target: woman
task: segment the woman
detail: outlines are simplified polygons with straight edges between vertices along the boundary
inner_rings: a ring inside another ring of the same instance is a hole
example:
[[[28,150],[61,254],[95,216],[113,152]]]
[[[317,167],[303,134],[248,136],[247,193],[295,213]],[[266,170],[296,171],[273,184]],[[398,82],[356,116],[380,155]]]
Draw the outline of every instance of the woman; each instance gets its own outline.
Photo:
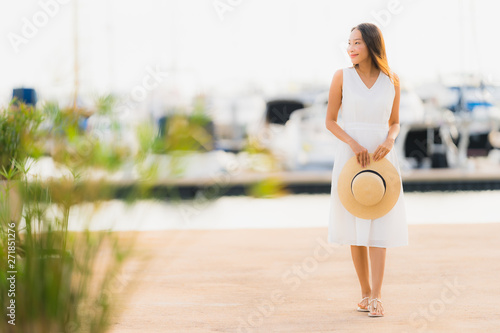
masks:
[[[399,120],[400,86],[398,76],[390,70],[387,60],[384,41],[381,31],[376,25],[369,23],[362,23],[351,29],[347,51],[354,66],[337,70],[333,77],[330,90],[326,122],[326,128],[338,138],[332,175],[331,202],[328,241],[333,244],[351,244],[351,254],[361,289],[361,300],[358,304],[358,311],[368,312],[370,317],[380,317],[384,315],[381,297],[381,290],[385,266],[386,248],[408,245],[408,232],[402,184],[397,202],[385,216],[370,220],[358,218],[347,211],[340,201],[337,192],[337,183],[340,172],[346,161],[355,155],[357,161],[363,168],[369,166],[371,152],[374,162],[387,157],[401,176],[397,156],[393,150],[395,140],[400,131]],[[369,279],[368,252],[372,274],[371,285]],[[337,122],[339,111],[344,124],[342,128]]]

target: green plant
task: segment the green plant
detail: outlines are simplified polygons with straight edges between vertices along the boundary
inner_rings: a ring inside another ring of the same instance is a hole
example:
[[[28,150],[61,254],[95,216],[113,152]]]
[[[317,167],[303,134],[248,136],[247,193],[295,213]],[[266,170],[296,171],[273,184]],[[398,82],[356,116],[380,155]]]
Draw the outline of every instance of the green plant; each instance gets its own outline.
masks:
[[[153,152],[159,154],[181,154],[196,151],[206,152],[214,149],[213,124],[211,117],[207,114],[204,100],[202,96],[198,96],[194,99],[192,112],[188,115],[183,109],[179,108],[174,109],[171,115],[167,117],[166,121],[165,128],[160,130],[161,135],[158,136],[153,145]]]
[[[81,109],[75,110],[71,108],[61,108],[55,103],[47,103],[44,108],[44,112],[47,118],[52,124],[52,128],[47,134],[47,138],[51,143],[51,156],[55,162],[71,170],[77,175],[90,169],[100,169],[110,171],[117,171],[126,161],[132,157],[132,153],[131,148],[120,144],[119,140],[108,142],[103,142],[99,138],[99,132],[104,130],[99,128],[93,132],[85,131],[80,124],[81,120],[91,114],[89,110]],[[115,103],[114,98],[108,97],[100,97],[96,102],[96,108],[95,113],[109,120],[111,124],[110,128],[105,130],[112,133],[119,132],[119,126],[113,117],[111,109]]]
[[[18,103],[15,98],[7,107],[0,109],[0,171],[13,173],[12,179],[20,178],[20,174],[17,171],[16,163],[21,166],[25,164],[28,158],[37,159],[43,155],[42,138],[43,134],[39,130],[40,125],[44,119],[42,112],[32,106],[22,103]],[[4,175],[0,175],[0,179],[6,179]]]
[[[121,167],[131,156],[116,146],[103,143],[80,128],[79,123],[80,114],[69,109],[60,109],[56,103],[47,103],[40,111],[22,104],[9,106],[2,114],[0,120],[0,141],[5,147],[1,154],[3,166],[0,175],[7,185],[7,190],[1,191],[0,242],[0,306],[5,309],[14,303],[14,326],[7,321],[0,322],[0,332],[105,332],[109,324],[109,316],[113,309],[110,284],[132,254],[133,238],[128,242],[119,242],[116,234],[108,231],[92,232],[85,225],[82,232],[69,232],[68,227],[71,210],[77,205],[89,203],[96,207],[103,201],[114,196],[106,186],[94,186],[86,176],[86,172],[100,168],[111,172]],[[40,144],[50,140],[54,143],[51,152],[56,163],[70,171],[70,175],[56,180],[47,181],[27,176],[33,164],[27,163],[29,157],[37,158],[46,147]],[[24,207],[22,222],[13,221],[8,209],[11,195],[10,186],[19,189]],[[53,125],[48,129],[40,130],[39,126],[43,118]],[[107,108],[106,102],[112,100],[103,98],[98,103],[99,108]],[[13,290],[9,279],[10,275],[15,281]]]
[[[197,102],[192,116],[178,115],[174,116],[168,126],[165,137],[155,138],[152,126],[146,124],[138,126],[139,150],[136,154],[118,145],[103,142],[81,128],[80,120],[88,111],[60,108],[57,103],[47,103],[38,111],[23,105],[10,107],[1,114],[0,129],[6,130],[0,134],[0,145],[5,143],[0,174],[11,185],[19,188],[24,202],[23,224],[12,223],[10,214],[0,214],[0,306],[5,310],[15,299],[16,329],[5,320],[0,323],[0,332],[44,333],[49,332],[83,332],[104,333],[109,326],[110,315],[115,311],[113,294],[133,285],[134,274],[126,276],[127,286],[117,291],[113,286],[116,277],[122,273],[127,262],[135,256],[133,250],[134,236],[124,243],[115,233],[108,231],[91,232],[88,224],[83,227],[83,232],[72,232],[68,227],[72,210],[76,205],[89,204],[95,209],[104,201],[115,197],[115,188],[110,188],[105,182],[92,180],[90,176],[98,169],[109,171],[118,170],[131,160],[139,175],[140,193],[135,193],[126,199],[128,203],[146,196],[156,179],[159,167],[150,157],[156,152],[169,153],[175,163],[178,152],[211,150],[212,138],[206,126],[211,123],[201,102]],[[70,173],[65,177],[48,181],[28,176],[31,165],[28,161],[29,157],[37,158],[47,146],[53,161]],[[249,191],[251,195],[264,196],[282,189],[278,179],[258,184]],[[104,116],[112,115],[114,98],[102,97],[96,104],[96,112]],[[11,270],[15,271],[15,297],[9,296],[10,284],[8,279]],[[8,203],[13,192],[7,191],[0,199],[1,203]],[[40,124],[44,119],[50,126],[40,130]],[[13,248],[9,234],[16,235]],[[14,255],[15,263],[9,262],[9,255]],[[93,214],[87,214],[89,224]]]
[[[14,224],[2,222],[0,237],[1,256],[0,285],[0,303],[4,309],[14,300],[15,304],[15,331],[8,321],[2,321],[0,332],[106,332],[109,323],[109,317],[114,309],[111,295],[113,291],[110,286],[125,264],[132,256],[133,242],[118,242],[117,235],[109,231],[92,232],[86,228],[83,232],[68,232],[67,225],[71,207],[83,202],[89,195],[82,194],[82,188],[76,188],[73,180],[68,179],[55,183],[44,191],[37,191],[35,186],[29,186],[23,177],[22,184],[24,197],[29,197],[25,204],[24,217],[25,225],[20,227],[15,242],[22,245],[17,250],[14,267],[9,267],[8,257],[9,241],[9,229],[15,229]],[[9,296],[10,283],[6,283],[10,271],[16,271],[14,297]],[[56,214],[47,214],[50,207],[57,208]],[[135,277],[129,276],[130,281]]]

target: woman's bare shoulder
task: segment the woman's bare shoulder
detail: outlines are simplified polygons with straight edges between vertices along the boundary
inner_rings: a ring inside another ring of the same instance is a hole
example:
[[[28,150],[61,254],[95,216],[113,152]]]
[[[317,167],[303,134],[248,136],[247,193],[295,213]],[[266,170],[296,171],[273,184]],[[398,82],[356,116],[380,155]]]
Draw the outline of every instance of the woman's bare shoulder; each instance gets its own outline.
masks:
[[[330,94],[339,95],[340,97],[342,96],[343,84],[343,68],[341,68],[336,70],[333,76],[330,88]]]
[[[344,68],[340,68],[336,70],[333,77],[333,80],[340,80],[341,83],[342,81]]]

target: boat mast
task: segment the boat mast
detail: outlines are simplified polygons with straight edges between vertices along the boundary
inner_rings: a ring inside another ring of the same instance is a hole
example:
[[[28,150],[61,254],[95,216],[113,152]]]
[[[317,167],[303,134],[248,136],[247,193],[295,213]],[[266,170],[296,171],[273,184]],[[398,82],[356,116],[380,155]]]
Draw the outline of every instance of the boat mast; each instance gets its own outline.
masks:
[[[79,83],[79,60],[78,53],[79,49],[78,34],[78,0],[74,0],[73,15],[73,37],[74,45],[73,43],[74,51],[74,85],[73,106],[73,110],[76,111],[77,97],[78,99],[80,81]]]

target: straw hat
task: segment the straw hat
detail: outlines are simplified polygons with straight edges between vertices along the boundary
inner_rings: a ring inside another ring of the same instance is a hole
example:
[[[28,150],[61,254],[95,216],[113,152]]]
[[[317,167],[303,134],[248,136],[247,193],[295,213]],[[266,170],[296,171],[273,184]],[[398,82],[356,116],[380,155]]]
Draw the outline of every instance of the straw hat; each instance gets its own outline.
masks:
[[[346,209],[355,216],[365,219],[376,219],[388,213],[395,205],[399,197],[401,185],[400,175],[390,161],[385,158],[377,161],[373,161],[373,154],[369,153],[370,164],[364,168],[357,162],[356,155],[349,159],[345,164],[339,175],[337,187],[339,198]]]

